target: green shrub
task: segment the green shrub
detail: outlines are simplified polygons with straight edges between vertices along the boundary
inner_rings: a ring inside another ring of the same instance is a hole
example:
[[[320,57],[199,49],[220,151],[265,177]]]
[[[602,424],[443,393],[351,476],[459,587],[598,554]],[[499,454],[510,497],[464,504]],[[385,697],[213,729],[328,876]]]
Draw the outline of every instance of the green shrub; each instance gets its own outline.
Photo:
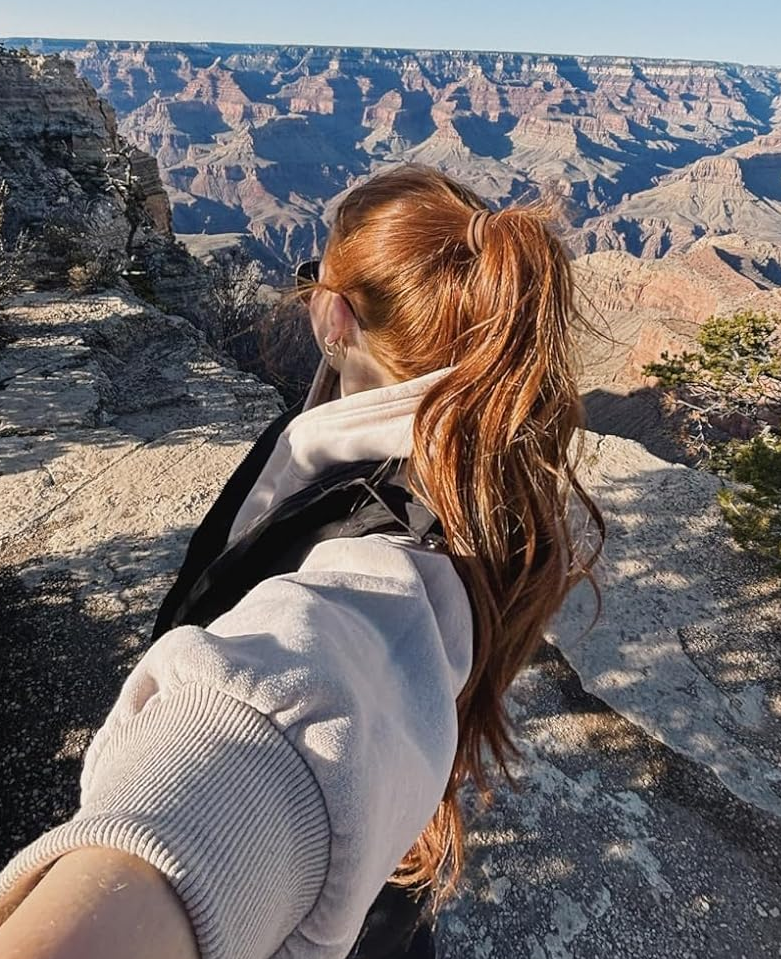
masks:
[[[737,489],[723,489],[716,495],[724,517],[738,543],[773,560],[781,571],[781,435],[768,421],[777,422],[781,409],[781,357],[777,338],[780,323],[777,317],[745,310],[728,317],[711,317],[701,327],[697,339],[700,350],[673,356],[663,353],[659,362],[647,364],[643,369],[644,375],[658,377],[659,383],[698,425],[705,447],[703,465],[743,485]],[[747,440],[734,439],[725,443],[709,441],[714,432],[714,424],[723,425],[725,416],[738,411],[755,434]]]
[[[725,472],[734,480],[747,486],[739,489],[721,489],[717,495],[720,506],[737,542],[745,548],[753,549],[775,561],[777,567],[781,572],[781,437],[768,432],[757,435],[747,441],[731,441],[716,449],[712,463],[713,467],[720,472]]]
[[[763,376],[781,377],[781,356],[773,342],[773,336],[779,324],[778,317],[746,310],[729,317],[711,317],[702,324],[697,337],[700,350],[670,357],[666,351],[661,354],[661,362],[647,364],[642,371],[644,375],[657,377],[663,387],[691,384],[714,388],[726,393],[738,391],[750,393],[761,387],[760,381]]]
[[[19,293],[29,285],[29,272],[33,250],[32,244],[26,232],[18,233],[12,241],[7,238],[5,227],[6,207],[10,190],[5,180],[0,180],[0,304],[8,298]]]

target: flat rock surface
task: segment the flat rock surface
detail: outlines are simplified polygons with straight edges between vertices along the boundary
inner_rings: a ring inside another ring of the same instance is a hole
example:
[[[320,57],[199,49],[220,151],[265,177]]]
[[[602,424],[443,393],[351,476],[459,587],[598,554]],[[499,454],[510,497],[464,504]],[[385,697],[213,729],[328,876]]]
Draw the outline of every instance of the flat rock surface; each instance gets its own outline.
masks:
[[[3,600],[2,639],[3,710],[6,727],[14,732],[0,762],[3,860],[49,825],[68,817],[76,804],[81,755],[117,695],[122,680],[146,646],[156,610],[182,559],[189,535],[262,427],[283,408],[277,391],[238,369],[208,347],[202,334],[183,319],[161,313],[129,295],[114,293],[79,297],[35,294],[20,298],[0,314],[5,332],[15,339],[0,352],[0,570]]]
[[[603,612],[587,634],[595,607],[589,583],[574,589],[549,632],[550,643],[534,666],[517,678],[507,699],[520,756],[512,765],[520,790],[497,785],[493,807],[483,811],[469,795],[468,863],[461,897],[447,905],[436,928],[441,956],[509,959],[591,959],[605,957],[752,959],[781,955],[781,746],[781,585],[770,568],[733,546],[714,500],[720,479],[657,458],[635,441],[587,432],[581,478],[603,511],[609,535],[598,573]],[[147,646],[152,619],[193,529],[248,445],[281,406],[277,394],[212,353],[194,327],[121,293],[83,297],[40,295],[19,298],[1,317],[13,341],[0,352],[0,574],[3,599],[2,640],[3,720],[13,734],[0,759],[3,858],[71,813],[76,805],[81,754],[116,696],[123,678]]]
[[[777,573],[733,545],[713,496],[721,481],[716,477],[656,458],[634,441],[588,433],[581,479],[604,513],[608,536],[598,575],[603,607],[597,624],[584,635],[596,610],[589,583],[574,588],[549,631],[550,645],[536,665],[515,680],[508,702],[520,755],[511,768],[518,779],[519,793],[499,785],[493,808],[476,814],[469,833],[470,865],[462,898],[448,907],[438,926],[443,955],[536,959],[588,959],[600,957],[754,958],[781,955],[781,584]]]

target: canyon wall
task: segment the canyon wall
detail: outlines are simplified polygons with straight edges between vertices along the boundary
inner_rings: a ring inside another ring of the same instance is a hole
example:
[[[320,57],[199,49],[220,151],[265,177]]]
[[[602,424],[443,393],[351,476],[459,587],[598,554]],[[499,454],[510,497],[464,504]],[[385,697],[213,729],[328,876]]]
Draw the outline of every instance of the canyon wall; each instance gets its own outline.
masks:
[[[105,243],[123,247],[129,242],[133,216],[141,233],[172,236],[170,208],[155,160],[124,141],[118,134],[115,114],[111,106],[100,98],[88,82],[77,76],[73,62],[58,57],[18,56],[10,52],[0,54],[0,176],[9,186],[7,218],[12,228],[38,228],[54,210],[78,201],[100,222]],[[139,208],[131,212],[133,202]]]
[[[13,243],[20,234],[26,235],[32,248],[24,263],[22,283],[29,287],[57,287],[74,280],[74,265],[95,281],[130,284],[166,309],[187,316],[205,331],[209,325],[204,297],[207,281],[202,265],[177,243],[173,234],[171,206],[155,158],[127,141],[119,132],[113,107],[99,97],[89,82],[78,75],[74,63],[62,57],[18,53],[0,48],[0,181],[5,183],[2,226],[6,241]]]
[[[130,142],[157,158],[172,203],[174,228],[180,234],[212,237],[214,246],[243,237],[269,265],[284,266],[321,248],[334,199],[357,180],[391,164],[410,159],[436,165],[470,184],[493,205],[546,193],[560,197],[569,227],[566,234],[576,254],[616,248],[649,258],[682,247],[706,233],[749,231],[752,236],[773,240],[780,236],[781,153],[773,136],[779,122],[781,75],[779,69],[671,60],[443,51],[26,39],[28,47],[67,56],[118,112],[121,130]],[[734,152],[752,144],[756,156]]]

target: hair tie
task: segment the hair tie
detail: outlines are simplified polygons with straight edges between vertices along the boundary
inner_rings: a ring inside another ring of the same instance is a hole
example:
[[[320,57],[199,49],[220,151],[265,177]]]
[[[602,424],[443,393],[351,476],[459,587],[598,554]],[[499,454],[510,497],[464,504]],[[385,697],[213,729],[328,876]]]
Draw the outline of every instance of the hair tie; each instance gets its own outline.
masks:
[[[476,256],[483,248],[485,226],[486,222],[493,212],[489,209],[483,208],[474,212],[470,219],[467,229],[466,243],[472,254]]]

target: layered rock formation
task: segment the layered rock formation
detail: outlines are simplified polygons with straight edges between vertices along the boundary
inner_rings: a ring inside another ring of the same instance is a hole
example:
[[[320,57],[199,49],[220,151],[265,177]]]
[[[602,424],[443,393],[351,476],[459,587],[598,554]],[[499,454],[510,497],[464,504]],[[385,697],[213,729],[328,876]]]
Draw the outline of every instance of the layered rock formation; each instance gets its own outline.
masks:
[[[664,177],[656,186],[632,196],[618,204],[606,215],[587,221],[582,229],[571,235],[571,242],[576,252],[610,249],[628,250],[648,258],[658,258],[668,252],[687,248],[694,241],[708,234],[736,234],[781,243],[781,139],[777,133],[772,137],[762,137],[741,148],[727,151],[720,156],[703,158],[679,172]]]
[[[612,340],[607,343],[584,337],[585,366],[582,384],[584,390],[601,387],[628,389],[645,384],[640,372],[643,365],[659,358],[662,351],[677,352],[694,347],[698,326],[712,315],[728,315],[743,308],[781,315],[781,288],[777,284],[781,247],[766,241],[754,242],[740,235],[730,234],[715,238],[706,237],[689,246],[688,250],[656,260],[641,260],[626,252],[601,252],[580,257],[574,262],[580,308],[593,325]]]
[[[168,195],[163,186],[156,160],[129,143],[118,133],[113,108],[98,97],[91,85],[77,75],[73,64],[66,59],[0,50],[0,180],[7,184],[3,229],[11,237],[24,230],[33,242],[33,252],[26,265],[26,281],[32,287],[63,285],[75,261],[97,271],[105,269],[110,283],[132,284],[167,310],[183,314],[207,331],[212,323],[205,297],[208,280],[202,265],[175,241]]]
[[[121,113],[121,129],[130,141],[158,158],[171,199],[177,233],[213,235],[218,246],[224,233],[261,239],[266,260],[283,266],[321,246],[330,202],[354,181],[389,163],[412,160],[438,165],[471,184],[492,202],[505,203],[524,195],[554,192],[566,199],[573,228],[569,238],[579,252],[618,248],[654,256],[702,234],[701,223],[725,202],[728,208],[707,229],[743,230],[749,220],[735,208],[768,195],[760,180],[775,184],[775,166],[766,169],[718,163],[722,153],[772,131],[778,122],[781,75],[778,70],[726,64],[616,58],[440,51],[27,40],[36,49],[62,52]],[[778,206],[773,196],[749,235],[778,234]],[[698,202],[674,216],[676,171],[683,171],[679,191],[695,187]],[[636,205],[624,198],[643,193]]]
[[[573,263],[580,309],[595,331],[578,335],[581,358],[580,386],[585,398],[589,425],[595,430],[640,441],[648,449],[665,458],[690,464],[694,462],[680,434],[687,434],[682,415],[671,409],[655,386],[657,380],[643,376],[643,366],[659,360],[663,351],[671,355],[698,349],[697,336],[701,324],[711,316],[728,316],[745,308],[781,317],[781,289],[778,285],[781,246],[732,234],[716,237],[703,237],[683,252],[671,253],[659,260],[640,259],[624,251],[603,252],[582,256]]]
[[[155,160],[123,142],[118,135],[114,111],[109,104],[101,100],[89,83],[77,76],[73,63],[65,59],[40,56],[21,56],[0,52],[0,178],[6,181],[10,189],[6,222],[12,227],[37,228],[57,208],[80,200],[99,224],[104,245],[122,250],[137,239],[130,234],[139,231],[138,241],[150,230],[171,237],[171,211]],[[130,203],[139,207],[130,216]]]

